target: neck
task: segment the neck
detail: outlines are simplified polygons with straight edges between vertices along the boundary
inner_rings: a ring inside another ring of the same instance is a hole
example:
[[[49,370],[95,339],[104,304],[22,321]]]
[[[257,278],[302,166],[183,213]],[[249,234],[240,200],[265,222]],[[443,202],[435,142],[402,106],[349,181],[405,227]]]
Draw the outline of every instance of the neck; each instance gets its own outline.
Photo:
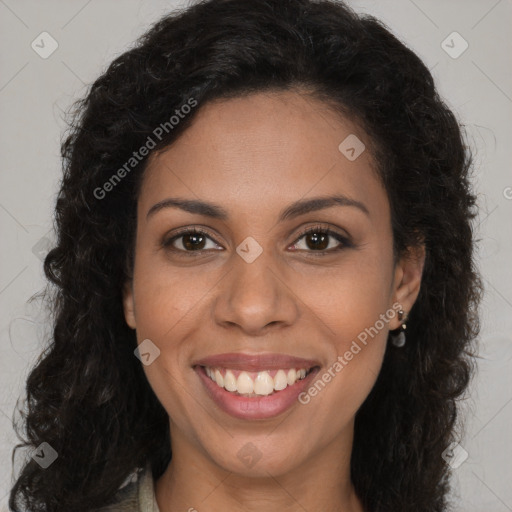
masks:
[[[364,512],[350,479],[350,458],[352,438],[348,447],[346,437],[342,442],[337,441],[325,446],[322,452],[312,456],[298,467],[285,472],[274,471],[269,468],[265,469],[264,476],[247,476],[234,473],[223,469],[203,452],[195,449],[183,438],[178,439],[174,431],[173,458],[163,475],[158,479],[155,485],[156,497],[160,512],[197,511],[225,512],[227,510],[243,510],[249,512],[265,510],[269,512],[352,512]]]

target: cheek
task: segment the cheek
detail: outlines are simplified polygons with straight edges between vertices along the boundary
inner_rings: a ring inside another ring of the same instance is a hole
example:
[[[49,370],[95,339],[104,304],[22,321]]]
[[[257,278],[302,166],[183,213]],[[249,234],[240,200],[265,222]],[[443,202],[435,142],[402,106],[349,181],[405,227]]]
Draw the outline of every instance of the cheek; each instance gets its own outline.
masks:
[[[313,401],[317,395],[323,395],[316,405],[329,404],[325,411],[327,420],[333,406],[340,413],[338,418],[341,423],[353,416],[372,388],[379,373],[387,343],[390,322],[396,314],[396,309],[390,307],[390,284],[393,276],[392,269],[392,259],[366,253],[356,255],[342,267],[332,270],[328,276],[316,276],[315,281],[303,278],[297,292],[319,320],[318,325],[326,326],[323,331],[326,336],[326,342],[321,349],[330,355],[326,369],[322,369],[305,399]]]
[[[329,329],[329,331],[339,348],[339,352],[344,351],[347,341],[354,339],[364,330],[373,326],[380,317],[389,307],[391,284],[393,278],[392,259],[372,253],[355,252],[350,255],[338,266],[316,273],[304,274],[294,282],[293,287],[295,293]],[[379,331],[384,328],[379,321]],[[385,322],[384,331],[389,325]]]
[[[147,337],[151,336],[162,340],[172,338],[179,339],[173,333],[182,331],[185,325],[189,325],[196,308],[200,307],[202,299],[204,300],[206,292],[214,286],[215,282],[214,272],[207,272],[191,267],[174,267],[168,263],[162,255],[153,254],[149,251],[140,250],[134,273],[134,282],[137,328],[138,332]]]
[[[197,311],[201,306],[201,300],[207,290],[214,285],[192,276],[194,269],[173,268],[161,257],[144,248],[142,242],[137,255],[134,273],[134,284],[136,327],[138,342],[148,339],[158,348],[159,354],[153,363],[143,368],[151,385],[162,404],[169,410],[182,410],[177,397],[186,384],[187,372],[191,371],[189,364],[192,347],[188,341],[201,326],[197,316]]]
[[[374,278],[363,274],[340,279],[329,288],[329,299],[321,302],[319,294],[315,312],[323,324],[327,325],[330,329],[323,331],[329,335],[321,350],[329,354],[327,366],[321,369],[309,387],[299,399],[305,407],[311,407],[314,412],[314,423],[320,428],[324,429],[325,439],[333,438],[342,429],[350,423],[374,386],[382,364],[387,344],[389,322],[396,314],[395,310],[388,308],[388,297],[383,286],[378,286]],[[314,301],[314,295],[309,297]]]
[[[154,362],[143,368],[150,385],[158,399],[178,428],[194,437],[194,429],[190,429],[189,419],[197,414],[197,403],[194,397],[198,391],[190,386],[192,370],[189,365],[193,348],[189,341],[201,327],[197,317],[197,311],[206,290],[211,287],[187,276],[188,270],[172,269],[142,255],[138,261],[139,266],[135,268],[134,283],[138,342],[149,338],[154,343],[160,352]]]

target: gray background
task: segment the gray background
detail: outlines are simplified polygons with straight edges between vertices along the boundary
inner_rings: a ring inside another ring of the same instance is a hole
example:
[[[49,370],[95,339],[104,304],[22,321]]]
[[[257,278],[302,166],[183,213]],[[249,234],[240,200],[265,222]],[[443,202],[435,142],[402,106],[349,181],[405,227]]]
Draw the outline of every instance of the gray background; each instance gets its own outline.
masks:
[[[39,303],[26,301],[44,286],[41,257],[52,238],[52,212],[60,173],[59,144],[64,127],[63,115],[74,99],[85,94],[87,87],[114,57],[126,50],[130,43],[164,13],[185,2],[166,1],[106,0],[28,1],[0,0],[0,37],[1,45],[0,82],[0,150],[1,158],[0,191],[0,231],[2,244],[0,278],[0,509],[4,511],[11,480],[11,452],[16,439],[11,427],[11,419],[17,397],[22,393],[27,372],[39,355],[43,338],[49,329]],[[376,15],[422,58],[432,71],[441,94],[466,127],[469,143],[475,155],[475,185],[479,194],[480,216],[476,230],[481,240],[478,257],[486,288],[482,311],[481,355],[478,372],[465,405],[468,417],[466,433],[456,454],[468,454],[467,458],[454,472],[454,501],[456,510],[467,512],[512,512],[512,371],[512,175],[511,171],[512,77],[511,54],[512,0],[354,0],[349,3],[358,11]],[[45,60],[31,48],[31,42],[50,49],[50,40],[39,35],[46,30],[58,43],[58,49]],[[456,30],[470,47],[455,59],[465,43],[457,36],[450,36]]]

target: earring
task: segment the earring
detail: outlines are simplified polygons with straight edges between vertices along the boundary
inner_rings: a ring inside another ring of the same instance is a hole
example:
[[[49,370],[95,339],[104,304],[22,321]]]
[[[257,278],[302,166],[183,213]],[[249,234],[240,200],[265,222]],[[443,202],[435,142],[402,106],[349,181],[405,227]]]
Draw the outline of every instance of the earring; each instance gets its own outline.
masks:
[[[397,347],[401,347],[405,346],[406,338],[405,334],[406,326],[405,322],[400,325],[399,329],[400,329],[399,333],[395,334],[392,334],[391,339],[392,344]],[[404,318],[404,312],[401,308],[398,312],[398,318],[401,322]]]

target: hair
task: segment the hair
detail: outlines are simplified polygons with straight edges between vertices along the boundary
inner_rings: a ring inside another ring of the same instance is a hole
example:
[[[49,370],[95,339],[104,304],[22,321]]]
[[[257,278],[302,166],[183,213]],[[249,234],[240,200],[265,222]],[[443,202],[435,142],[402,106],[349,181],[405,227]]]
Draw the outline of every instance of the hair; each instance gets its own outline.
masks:
[[[426,256],[419,296],[408,316],[407,343],[402,349],[388,344],[380,374],[370,394],[357,412],[350,476],[366,511],[425,512],[445,511],[449,505],[449,468],[441,454],[456,439],[460,421],[459,401],[467,389],[474,370],[474,346],[479,329],[478,306],[483,288],[474,261],[473,218],[477,215],[476,198],[471,189],[472,156],[464,142],[463,128],[438,94],[431,74],[421,60],[374,17],[356,14],[343,3],[326,0],[208,0],[167,14],[148,29],[129,50],[117,57],[93,83],[86,96],[75,103],[61,147],[63,174],[55,210],[57,241],[43,262],[48,282],[45,295],[52,314],[52,336],[26,381],[25,411],[21,411],[23,434],[12,455],[21,447],[32,449],[47,441],[58,454],[58,459],[45,470],[27,456],[10,493],[9,507],[18,512],[23,505],[33,512],[88,511],[111,502],[116,492],[133,472],[150,464],[153,478],[158,479],[171,459],[169,417],[155,395],[135,354],[136,334],[125,323],[122,304],[123,285],[132,277],[137,197],[149,155],[113,183],[112,177],[150,138],[155,145],[148,155],[170,146],[190,125],[201,106],[211,100],[233,98],[264,91],[303,91],[363,127],[371,141],[373,155],[390,204],[394,257],[405,255],[408,249],[424,243]],[[171,127],[168,119],[193,99],[198,105]]]

